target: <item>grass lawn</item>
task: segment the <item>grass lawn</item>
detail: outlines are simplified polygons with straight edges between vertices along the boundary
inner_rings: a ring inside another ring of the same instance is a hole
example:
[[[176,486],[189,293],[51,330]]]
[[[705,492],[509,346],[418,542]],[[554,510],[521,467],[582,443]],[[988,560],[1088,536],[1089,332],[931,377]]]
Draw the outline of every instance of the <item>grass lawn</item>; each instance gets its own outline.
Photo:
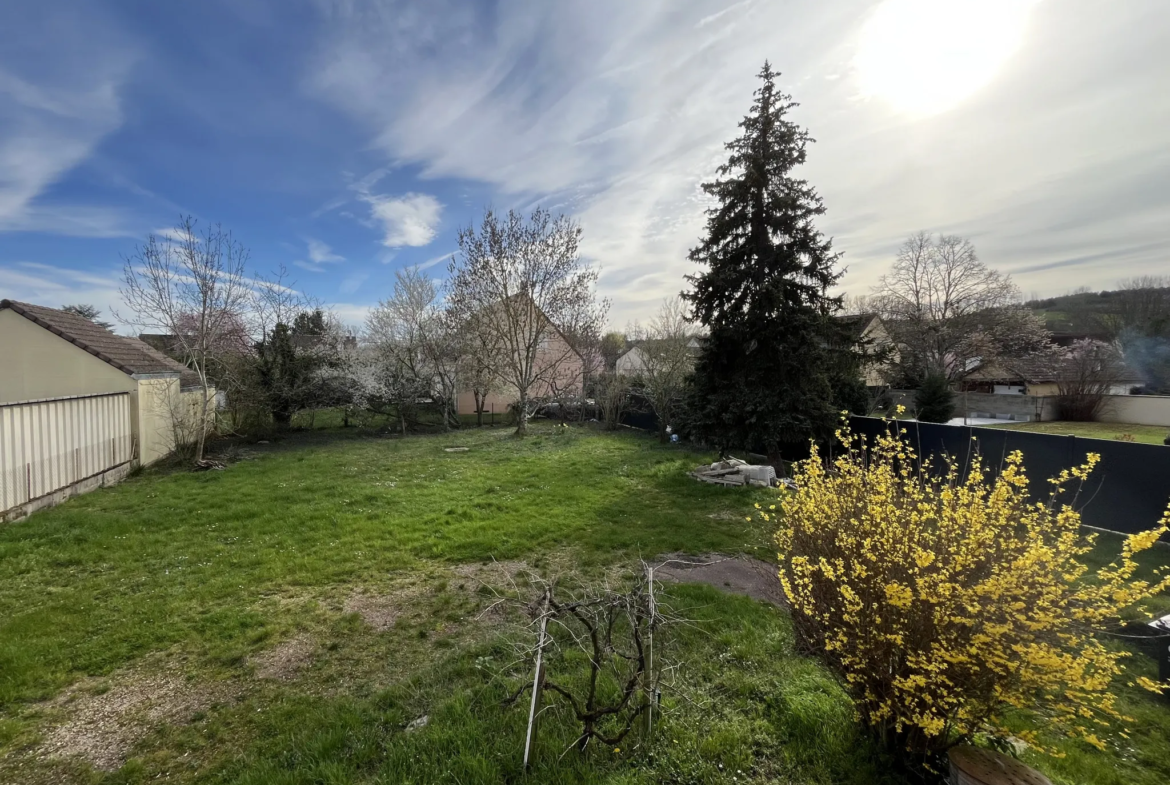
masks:
[[[1164,440],[1170,432],[1169,427],[1116,423],[1051,421],[1049,422],[1020,422],[1001,425],[979,426],[1061,435],[1072,435],[1089,438],[1116,440],[1127,434],[1133,437],[1136,442],[1162,445]]]
[[[676,627],[663,654],[678,665],[653,739],[632,735],[618,748],[564,753],[578,726],[558,703],[543,714],[532,771],[520,769],[527,706],[502,703],[531,675],[513,661],[519,622],[487,613],[494,597],[482,587],[520,562],[542,574],[618,580],[645,558],[669,552],[755,552],[767,559],[767,535],[744,520],[752,504],[768,492],[695,484],[683,472],[711,456],[692,453],[634,434],[603,434],[574,428],[514,440],[505,428],[410,438],[373,438],[353,430],[312,432],[256,448],[223,472],[149,472],[0,529],[0,783],[85,783],[589,783],[902,783],[855,728],[846,696],[823,668],[795,652],[790,622],[781,609],[699,585],[670,585],[664,599],[693,623]],[[1170,781],[1170,707],[1121,684],[1123,707],[1137,719],[1131,739],[1106,754],[1072,741],[1052,740],[1068,757],[1026,756],[1059,783],[1159,783]],[[1138,660],[1139,673],[1155,675],[1152,661]]]

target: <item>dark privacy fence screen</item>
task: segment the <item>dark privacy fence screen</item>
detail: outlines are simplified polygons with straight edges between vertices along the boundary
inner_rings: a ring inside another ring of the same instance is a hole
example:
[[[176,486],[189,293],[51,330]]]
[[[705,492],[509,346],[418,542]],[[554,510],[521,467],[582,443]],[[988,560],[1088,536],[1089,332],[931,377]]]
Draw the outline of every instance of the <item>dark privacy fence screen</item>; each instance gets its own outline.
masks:
[[[1170,499],[1170,447],[1164,446],[988,428],[910,422],[888,423],[876,418],[850,417],[851,429],[871,440],[889,427],[905,428],[906,437],[921,457],[937,460],[946,455],[953,455],[963,463],[976,448],[991,468],[998,469],[1006,456],[1015,449],[1022,452],[1032,491],[1039,498],[1047,497],[1050,486],[1046,480],[1063,470],[1083,463],[1089,451],[1100,454],[1101,459],[1076,501],[1085,525],[1126,533],[1135,533],[1152,528],[1162,516]]]

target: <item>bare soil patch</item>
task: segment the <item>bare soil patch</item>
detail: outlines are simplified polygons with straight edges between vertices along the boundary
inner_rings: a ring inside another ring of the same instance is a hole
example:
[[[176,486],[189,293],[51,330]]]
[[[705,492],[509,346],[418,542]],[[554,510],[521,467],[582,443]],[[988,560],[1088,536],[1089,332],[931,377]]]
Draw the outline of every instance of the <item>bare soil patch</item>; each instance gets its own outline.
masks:
[[[478,585],[484,585],[495,588],[499,588],[515,580],[516,576],[522,572],[532,570],[527,562],[510,560],[494,561],[489,562],[460,564],[453,568],[454,574],[460,578],[467,579]]]
[[[298,635],[256,655],[251,659],[257,678],[284,681],[295,679],[300,672],[311,663],[317,648],[315,641],[309,635]]]
[[[38,756],[44,758],[80,758],[98,770],[113,771],[120,767],[136,743],[155,726],[188,721],[197,712],[205,709],[225,696],[227,687],[189,679],[173,671],[154,671],[141,667],[102,680],[88,679],[73,686],[47,704],[48,708],[64,712],[64,721],[48,730],[37,751]]]
[[[703,583],[728,592],[744,595],[782,607],[788,607],[778,576],[776,566],[745,555],[732,556],[711,553],[696,556],[681,554],[668,554],[659,560],[654,573],[655,577],[665,581]]]
[[[348,614],[357,613],[367,625],[377,632],[383,632],[392,628],[399,617],[410,614],[422,592],[421,587],[408,587],[387,593],[376,593],[363,589],[358,589],[347,598],[343,605],[343,611]]]

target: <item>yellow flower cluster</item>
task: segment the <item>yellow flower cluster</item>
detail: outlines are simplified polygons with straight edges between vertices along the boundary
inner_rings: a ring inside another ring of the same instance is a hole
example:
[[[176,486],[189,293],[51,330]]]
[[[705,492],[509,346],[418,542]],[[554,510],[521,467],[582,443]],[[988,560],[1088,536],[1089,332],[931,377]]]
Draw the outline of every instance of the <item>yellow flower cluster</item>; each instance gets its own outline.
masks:
[[[1041,712],[1057,727],[1100,748],[1102,730],[1124,720],[1108,687],[1121,671],[1123,652],[1104,646],[1098,636],[1105,626],[1118,621],[1121,610],[1170,586],[1170,578],[1157,582],[1134,580],[1135,554],[1152,546],[1170,526],[1170,509],[1154,529],[1128,538],[1118,561],[1090,576],[1082,558],[1092,547],[1095,535],[1083,536],[1071,498],[1099,460],[1098,455],[1054,478],[1044,501],[1031,500],[1020,452],[1009,454],[995,474],[976,453],[963,462],[948,459],[932,469],[891,426],[872,446],[842,424],[836,435],[843,449],[834,460],[823,461],[817,451],[797,467],[797,490],[780,497],[783,526],[776,533],[782,585],[791,603],[799,635],[841,675],[861,717],[887,745],[923,753],[936,752],[979,731],[1003,730],[1002,715],[1015,707]],[[1157,691],[1164,686],[1139,678],[1141,686]],[[770,521],[777,513],[758,508],[761,519]]]

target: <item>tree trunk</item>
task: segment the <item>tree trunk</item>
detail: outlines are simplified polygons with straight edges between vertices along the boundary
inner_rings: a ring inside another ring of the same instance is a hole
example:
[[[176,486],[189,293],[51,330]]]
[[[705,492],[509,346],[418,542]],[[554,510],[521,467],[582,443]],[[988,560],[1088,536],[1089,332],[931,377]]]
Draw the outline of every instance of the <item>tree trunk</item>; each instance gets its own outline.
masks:
[[[204,457],[205,442],[207,430],[208,412],[209,402],[207,388],[205,383],[202,392],[202,399],[200,411],[200,420],[198,424],[198,433],[195,460],[197,464],[202,461]],[[180,392],[180,402],[181,400],[181,390]]]
[[[517,418],[518,420],[516,432],[517,437],[527,435],[528,417],[527,405],[528,401],[527,391],[521,391],[518,406]]]

